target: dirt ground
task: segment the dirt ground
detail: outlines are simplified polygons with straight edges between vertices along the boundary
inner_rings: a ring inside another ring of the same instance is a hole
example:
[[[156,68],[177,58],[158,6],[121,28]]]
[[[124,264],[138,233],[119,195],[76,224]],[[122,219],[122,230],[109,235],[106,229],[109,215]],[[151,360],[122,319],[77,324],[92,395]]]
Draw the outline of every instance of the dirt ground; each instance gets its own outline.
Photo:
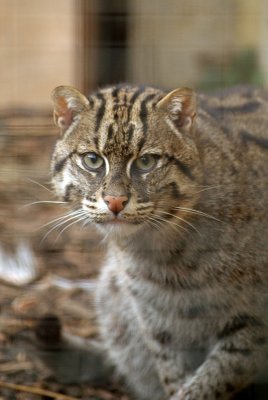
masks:
[[[25,115],[19,111],[16,115],[0,115],[0,299],[0,400],[76,399],[127,400],[127,396],[114,387],[94,388],[87,384],[79,385],[62,385],[56,382],[50,372],[39,360],[31,343],[34,329],[39,319],[46,314],[54,314],[59,316],[65,331],[85,338],[96,336],[97,330],[92,299],[92,282],[97,275],[100,268],[105,250],[99,236],[91,228],[73,225],[59,234],[65,228],[64,224],[49,232],[54,225],[49,223],[68,211],[60,204],[48,203],[55,199],[49,187],[49,165],[50,155],[57,137],[57,133],[51,122],[51,116]]]

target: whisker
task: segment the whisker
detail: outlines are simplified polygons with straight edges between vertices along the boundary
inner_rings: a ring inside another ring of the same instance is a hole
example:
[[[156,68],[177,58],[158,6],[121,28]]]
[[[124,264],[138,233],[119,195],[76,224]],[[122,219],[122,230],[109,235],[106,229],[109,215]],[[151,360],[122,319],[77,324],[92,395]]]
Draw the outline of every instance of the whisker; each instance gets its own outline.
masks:
[[[191,227],[192,228],[199,234],[202,234],[199,231],[193,224],[186,220],[178,216],[168,212],[164,211],[158,211],[161,212],[163,214],[173,216],[175,218],[180,220]]]
[[[225,222],[215,217],[200,210],[184,207],[179,206],[175,206],[171,209],[183,211],[184,212],[198,215],[212,219],[219,222],[223,223]],[[161,208],[165,210],[164,205],[163,203],[162,205],[158,205],[158,208]],[[168,205],[169,207],[171,206],[169,205]]]
[[[44,200],[42,201],[38,201],[32,202],[22,206],[21,209],[34,205],[39,204],[68,204],[67,202],[61,201]]]
[[[51,193],[53,193],[53,191],[42,184],[30,178],[26,178],[27,180],[39,186],[47,191]]]
[[[157,230],[160,232],[161,232],[161,222],[157,220],[153,217],[151,216],[146,217],[149,218],[144,222],[147,222]]]
[[[44,240],[48,237],[48,235],[56,229],[60,227],[70,221],[77,218],[83,214],[84,212],[84,210],[80,210],[80,212],[78,212],[73,216],[67,219],[68,220],[61,221],[51,228],[45,235],[42,239],[40,243],[41,244],[42,244]]]
[[[162,216],[156,215],[154,215],[154,217],[160,221],[162,221],[162,222],[170,224],[176,231],[179,231],[181,229],[188,233],[190,232],[185,228],[178,224],[177,224],[174,222],[161,217]],[[179,228],[179,230],[177,229],[175,228]]]
[[[211,215],[199,210],[183,207],[178,206],[173,208],[179,210],[186,212],[190,212],[189,213],[195,214],[206,217],[210,219],[212,219],[216,221],[224,223],[223,222],[223,221]]]
[[[196,194],[209,190],[222,187],[222,185],[211,185],[213,186],[209,186],[205,187],[198,191],[193,194]]]
[[[65,214],[62,216],[56,218],[46,223],[37,229],[38,230],[40,230],[47,226],[48,226],[56,222],[64,219],[69,217],[73,215],[77,215],[77,211],[78,213],[77,209],[76,211],[73,211],[69,213]]]
[[[90,218],[89,218],[87,215],[84,223],[83,223],[81,227],[81,231],[89,224],[92,222]]]
[[[58,235],[57,236],[55,240],[55,242],[57,241],[64,231],[70,227],[71,226],[77,223],[86,219],[87,219],[87,215],[83,215],[83,216],[77,219],[76,221],[72,222],[62,229]]]

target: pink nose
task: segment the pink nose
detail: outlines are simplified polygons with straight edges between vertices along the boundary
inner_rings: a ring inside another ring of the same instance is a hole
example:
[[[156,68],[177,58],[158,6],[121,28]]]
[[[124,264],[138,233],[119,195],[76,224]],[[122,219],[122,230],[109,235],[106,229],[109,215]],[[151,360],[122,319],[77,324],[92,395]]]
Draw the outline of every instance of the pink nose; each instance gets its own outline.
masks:
[[[117,215],[119,212],[123,210],[125,206],[128,201],[128,197],[123,195],[115,197],[116,196],[106,195],[104,198],[105,203],[107,204],[109,209],[115,214]]]

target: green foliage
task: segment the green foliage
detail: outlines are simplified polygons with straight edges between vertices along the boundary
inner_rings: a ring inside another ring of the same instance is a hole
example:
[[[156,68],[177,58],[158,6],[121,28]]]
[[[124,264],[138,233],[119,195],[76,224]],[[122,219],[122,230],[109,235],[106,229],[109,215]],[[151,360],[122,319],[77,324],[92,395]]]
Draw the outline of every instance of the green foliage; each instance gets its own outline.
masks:
[[[223,65],[218,62],[207,64],[204,68],[204,74],[198,86],[199,90],[208,90],[241,84],[263,85],[263,78],[258,63],[257,53],[252,49],[248,49],[239,52],[230,57],[230,60]]]

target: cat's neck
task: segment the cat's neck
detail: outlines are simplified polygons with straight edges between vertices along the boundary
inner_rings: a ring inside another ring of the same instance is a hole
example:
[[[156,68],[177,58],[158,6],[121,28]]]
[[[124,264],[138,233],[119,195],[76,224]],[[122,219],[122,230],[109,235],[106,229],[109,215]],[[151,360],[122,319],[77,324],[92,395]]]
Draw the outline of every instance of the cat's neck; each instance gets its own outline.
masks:
[[[153,264],[166,264],[176,253],[178,255],[184,247],[186,242],[184,232],[175,231],[174,229],[166,229],[162,228],[162,231],[150,228],[141,230],[129,236],[121,237],[123,236],[113,237],[109,242],[109,246],[113,253],[119,251],[120,253],[135,259],[141,262]]]

